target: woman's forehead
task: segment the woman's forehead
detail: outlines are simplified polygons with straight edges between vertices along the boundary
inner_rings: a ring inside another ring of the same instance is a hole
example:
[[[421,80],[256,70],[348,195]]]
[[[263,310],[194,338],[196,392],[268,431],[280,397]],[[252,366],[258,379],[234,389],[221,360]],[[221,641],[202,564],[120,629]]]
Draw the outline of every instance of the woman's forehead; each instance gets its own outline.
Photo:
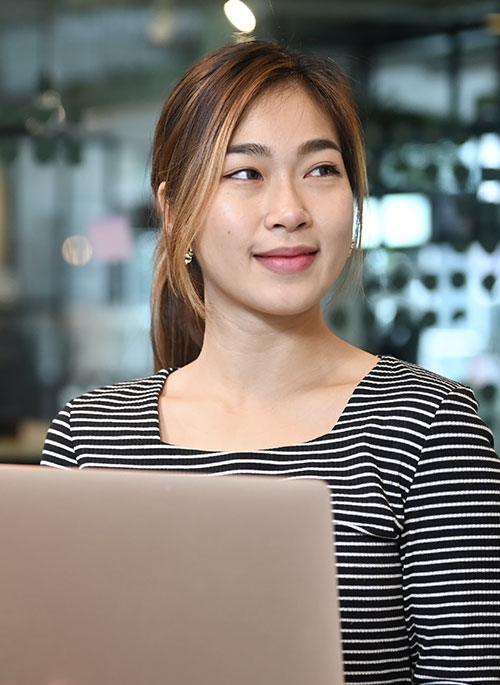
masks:
[[[299,130],[302,127],[311,127],[327,131],[337,139],[337,128],[332,117],[313,97],[306,89],[298,84],[293,83],[270,87],[247,106],[237,124],[231,137],[230,144],[250,132],[255,135],[263,136],[268,135],[278,135],[283,127]]]

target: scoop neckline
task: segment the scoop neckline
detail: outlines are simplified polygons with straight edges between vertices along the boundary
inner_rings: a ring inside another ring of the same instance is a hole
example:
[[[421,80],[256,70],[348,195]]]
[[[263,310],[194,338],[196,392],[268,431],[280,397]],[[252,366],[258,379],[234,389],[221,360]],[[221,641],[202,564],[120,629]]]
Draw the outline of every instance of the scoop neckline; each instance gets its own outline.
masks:
[[[156,395],[156,439],[167,448],[171,448],[184,452],[199,454],[254,454],[284,451],[305,446],[309,446],[324,440],[333,434],[344,420],[349,410],[354,398],[359,392],[370,378],[373,373],[378,369],[382,362],[387,361],[393,358],[387,355],[375,355],[378,359],[371,369],[362,378],[354,388],[336,422],[330,430],[325,433],[310,440],[281,446],[242,450],[213,450],[189,447],[163,441],[160,434],[159,398],[168,377],[180,367],[173,367],[166,369],[161,369],[156,373],[164,379]]]

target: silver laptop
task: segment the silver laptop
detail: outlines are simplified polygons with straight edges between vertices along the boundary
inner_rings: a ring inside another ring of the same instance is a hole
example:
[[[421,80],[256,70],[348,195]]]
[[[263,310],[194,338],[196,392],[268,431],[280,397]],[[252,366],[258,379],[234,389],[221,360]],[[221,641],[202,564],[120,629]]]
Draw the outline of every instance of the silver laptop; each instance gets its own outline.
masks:
[[[1,466],[0,475],[0,685],[342,685],[343,676],[330,504],[326,483],[315,480],[284,480],[271,477],[184,475],[161,472],[107,471],[67,471],[38,467]]]

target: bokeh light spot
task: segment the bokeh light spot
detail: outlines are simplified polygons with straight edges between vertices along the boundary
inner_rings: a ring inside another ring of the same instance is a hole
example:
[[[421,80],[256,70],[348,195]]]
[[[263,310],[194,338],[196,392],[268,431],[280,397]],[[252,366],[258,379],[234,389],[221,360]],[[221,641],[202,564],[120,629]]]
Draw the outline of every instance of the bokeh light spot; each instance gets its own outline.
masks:
[[[88,263],[92,257],[93,252],[92,247],[89,241],[85,236],[78,235],[74,235],[65,239],[63,243],[61,252],[64,260],[68,263],[74,266],[82,266]]]

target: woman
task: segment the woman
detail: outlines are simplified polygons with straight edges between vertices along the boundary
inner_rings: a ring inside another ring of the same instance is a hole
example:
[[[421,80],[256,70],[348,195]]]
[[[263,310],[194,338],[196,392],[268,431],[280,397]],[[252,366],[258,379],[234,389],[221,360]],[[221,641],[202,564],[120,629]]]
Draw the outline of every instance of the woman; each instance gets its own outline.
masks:
[[[199,61],[178,83],[164,105],[154,140],[152,186],[162,218],[152,296],[152,337],[157,373],[150,377],[89,392],[67,404],[49,429],[42,464],[60,466],[185,470],[213,474],[274,474],[281,477],[325,478],[330,484],[335,521],[346,678],[347,683],[450,683],[493,682],[499,677],[498,560],[499,461],[493,450],[491,433],[477,416],[475,399],[468,388],[391,357],[377,358],[344,342],[329,330],[322,317],[320,299],[335,285],[345,281],[358,265],[365,172],[360,128],[347,81],[334,64],[256,40],[226,46]],[[353,233],[353,205],[358,215]]]

